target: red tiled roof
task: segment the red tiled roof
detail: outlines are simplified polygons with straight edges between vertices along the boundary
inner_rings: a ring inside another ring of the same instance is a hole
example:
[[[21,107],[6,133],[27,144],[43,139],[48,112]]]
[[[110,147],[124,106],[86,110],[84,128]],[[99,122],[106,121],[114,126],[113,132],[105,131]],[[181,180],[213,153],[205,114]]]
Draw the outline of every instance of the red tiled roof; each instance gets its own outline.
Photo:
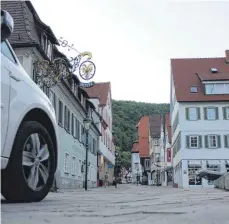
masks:
[[[168,138],[170,144],[171,142],[172,137],[171,130],[170,115],[168,112],[165,116],[165,126],[168,132]]]
[[[85,89],[88,94],[90,98],[98,98],[100,102],[100,105],[105,105],[107,104],[107,100],[110,89],[110,82],[102,82],[98,83],[95,83],[95,85],[89,88],[85,88]]]
[[[171,59],[171,71],[173,78],[175,89],[176,98],[178,102],[181,101],[185,102],[186,101],[228,101],[229,97],[228,95],[205,95],[203,86],[201,82],[201,77],[209,79],[209,77],[213,77],[210,79],[216,81],[223,78],[229,80],[229,63],[226,63],[226,56],[221,58],[200,58],[178,59]],[[197,86],[198,93],[190,93],[190,86]],[[218,73],[212,73],[210,68],[216,68],[218,71]]]
[[[131,152],[134,153],[140,152],[139,151],[138,146],[138,142],[134,142],[132,146],[132,148]]]
[[[151,137],[160,137],[161,127],[161,115],[157,114],[155,115],[150,115],[149,117],[150,133]]]
[[[208,73],[202,74],[198,74],[199,78],[203,81],[222,81],[229,80],[229,72],[227,73],[218,73],[220,72],[216,73],[218,75],[211,76],[213,75]]]

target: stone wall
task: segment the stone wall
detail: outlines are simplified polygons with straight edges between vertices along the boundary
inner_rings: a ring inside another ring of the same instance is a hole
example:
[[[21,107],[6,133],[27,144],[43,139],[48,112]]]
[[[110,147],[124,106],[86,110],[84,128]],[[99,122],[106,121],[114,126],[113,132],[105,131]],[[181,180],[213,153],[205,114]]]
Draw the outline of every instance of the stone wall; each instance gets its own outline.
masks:
[[[214,186],[216,187],[214,188],[226,189],[224,190],[229,190],[229,173],[226,173],[226,174],[222,176],[216,180]]]

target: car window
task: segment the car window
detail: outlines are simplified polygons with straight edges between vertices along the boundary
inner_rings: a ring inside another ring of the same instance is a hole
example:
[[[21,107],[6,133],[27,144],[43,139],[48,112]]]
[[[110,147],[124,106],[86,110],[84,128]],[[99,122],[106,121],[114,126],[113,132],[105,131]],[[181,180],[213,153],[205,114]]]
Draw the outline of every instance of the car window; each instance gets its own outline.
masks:
[[[1,44],[1,50],[2,54],[4,54],[8,59],[14,63],[16,63],[16,61],[9,47],[5,41],[4,40]]]

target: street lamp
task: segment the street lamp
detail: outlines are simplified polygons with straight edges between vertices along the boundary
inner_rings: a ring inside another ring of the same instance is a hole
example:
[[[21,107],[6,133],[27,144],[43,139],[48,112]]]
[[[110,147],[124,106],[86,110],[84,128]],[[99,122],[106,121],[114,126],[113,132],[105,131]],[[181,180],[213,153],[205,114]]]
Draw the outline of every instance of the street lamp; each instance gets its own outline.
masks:
[[[119,175],[118,174],[117,169],[118,168],[117,165],[117,160],[119,153],[118,151],[115,151],[115,176]]]
[[[85,190],[87,190],[87,181],[88,177],[87,179],[88,175],[88,151],[89,147],[88,142],[88,134],[91,127],[92,119],[87,115],[88,116],[84,119],[83,124],[84,122],[84,127],[86,135],[86,154],[85,169]]]

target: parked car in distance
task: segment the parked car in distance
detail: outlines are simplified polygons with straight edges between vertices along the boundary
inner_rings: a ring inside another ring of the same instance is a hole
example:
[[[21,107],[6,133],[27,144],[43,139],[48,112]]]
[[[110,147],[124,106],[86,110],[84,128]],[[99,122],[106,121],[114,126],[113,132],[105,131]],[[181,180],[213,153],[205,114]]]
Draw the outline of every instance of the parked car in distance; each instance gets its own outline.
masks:
[[[7,200],[19,202],[33,202],[40,201],[45,198],[52,186],[57,165],[58,142],[57,135],[57,124],[54,109],[49,99],[37,85],[33,81],[25,71],[21,65],[9,43],[7,40],[13,31],[14,22],[12,17],[7,11],[1,10],[1,95],[1,185],[1,193]]]

